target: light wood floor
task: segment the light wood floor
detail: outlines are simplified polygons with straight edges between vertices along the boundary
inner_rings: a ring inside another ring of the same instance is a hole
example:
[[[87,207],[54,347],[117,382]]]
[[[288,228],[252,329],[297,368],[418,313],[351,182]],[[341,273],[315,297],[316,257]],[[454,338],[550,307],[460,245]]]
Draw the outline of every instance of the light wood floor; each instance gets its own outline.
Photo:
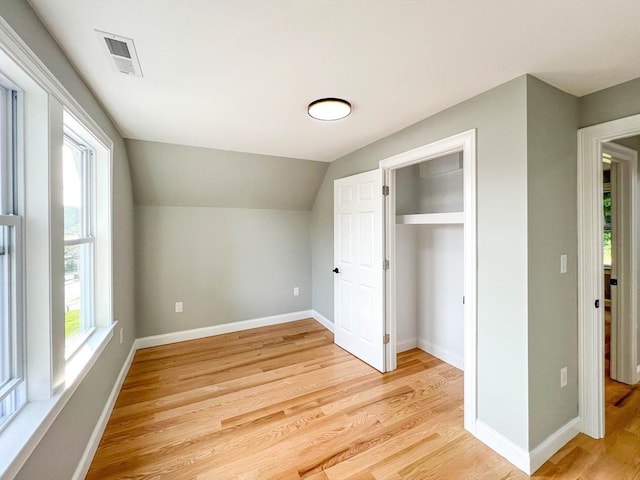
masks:
[[[361,479],[512,479],[529,478],[462,429],[462,372],[421,351],[413,350],[399,355],[397,371],[382,375],[334,345],[332,335],[312,319],[137,351],[87,478],[92,479],[294,479],[324,480]],[[580,434],[538,471],[534,478],[593,479],[640,479],[640,390],[628,388],[607,399],[608,437],[600,442]]]

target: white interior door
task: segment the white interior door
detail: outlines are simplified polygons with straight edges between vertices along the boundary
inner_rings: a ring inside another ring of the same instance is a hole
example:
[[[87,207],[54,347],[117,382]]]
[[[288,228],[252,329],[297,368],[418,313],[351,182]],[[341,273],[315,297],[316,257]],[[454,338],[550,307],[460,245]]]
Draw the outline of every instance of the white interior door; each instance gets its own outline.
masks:
[[[335,302],[334,331],[335,343],[380,371],[385,371],[384,350],[384,294],[383,241],[384,237],[383,222],[384,198],[382,194],[383,174],[382,169],[378,169],[334,181],[334,294]]]

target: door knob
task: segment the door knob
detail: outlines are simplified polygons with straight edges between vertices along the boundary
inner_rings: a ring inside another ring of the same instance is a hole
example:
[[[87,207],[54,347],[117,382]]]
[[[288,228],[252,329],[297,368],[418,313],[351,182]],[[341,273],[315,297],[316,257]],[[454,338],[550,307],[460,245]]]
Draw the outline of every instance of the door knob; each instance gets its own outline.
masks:
[[[332,271],[337,274],[338,272],[339,274],[339,270],[337,267],[332,270]]]

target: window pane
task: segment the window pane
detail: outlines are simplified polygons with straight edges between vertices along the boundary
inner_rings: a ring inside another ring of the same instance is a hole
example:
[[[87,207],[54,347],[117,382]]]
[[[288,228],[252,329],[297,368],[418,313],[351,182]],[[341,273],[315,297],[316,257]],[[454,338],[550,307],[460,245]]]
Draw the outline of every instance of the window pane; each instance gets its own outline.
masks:
[[[92,276],[93,252],[93,243],[84,243],[76,245],[65,246],[64,264],[65,272],[65,327],[66,349],[68,354],[72,353],[85,337],[85,333],[93,327],[93,280]]]
[[[83,236],[83,160],[82,151],[69,143],[65,142],[63,148],[63,180],[64,202],[64,227],[65,239],[74,239]]]
[[[65,276],[65,335],[67,343],[67,349],[73,349],[79,336],[83,332],[82,325],[82,291],[81,284],[82,262],[83,259],[81,253],[82,245],[65,246],[64,262]]]

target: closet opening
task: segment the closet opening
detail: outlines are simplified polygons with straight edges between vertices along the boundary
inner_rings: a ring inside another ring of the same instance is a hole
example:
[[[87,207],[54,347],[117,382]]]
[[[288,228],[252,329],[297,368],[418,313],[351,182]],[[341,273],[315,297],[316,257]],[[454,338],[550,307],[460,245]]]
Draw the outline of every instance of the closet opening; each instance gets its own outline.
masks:
[[[463,195],[463,152],[455,152],[450,154],[397,169],[395,181],[396,199],[395,205],[396,295],[396,353],[418,348],[463,371],[464,345],[464,228]]]
[[[477,395],[477,306],[476,173],[475,130],[471,130],[380,161],[389,194],[385,203],[385,258],[389,260],[385,283],[385,323],[389,341],[385,348],[386,372],[396,369],[398,353],[415,348],[419,348],[464,372],[464,427],[475,435]]]

